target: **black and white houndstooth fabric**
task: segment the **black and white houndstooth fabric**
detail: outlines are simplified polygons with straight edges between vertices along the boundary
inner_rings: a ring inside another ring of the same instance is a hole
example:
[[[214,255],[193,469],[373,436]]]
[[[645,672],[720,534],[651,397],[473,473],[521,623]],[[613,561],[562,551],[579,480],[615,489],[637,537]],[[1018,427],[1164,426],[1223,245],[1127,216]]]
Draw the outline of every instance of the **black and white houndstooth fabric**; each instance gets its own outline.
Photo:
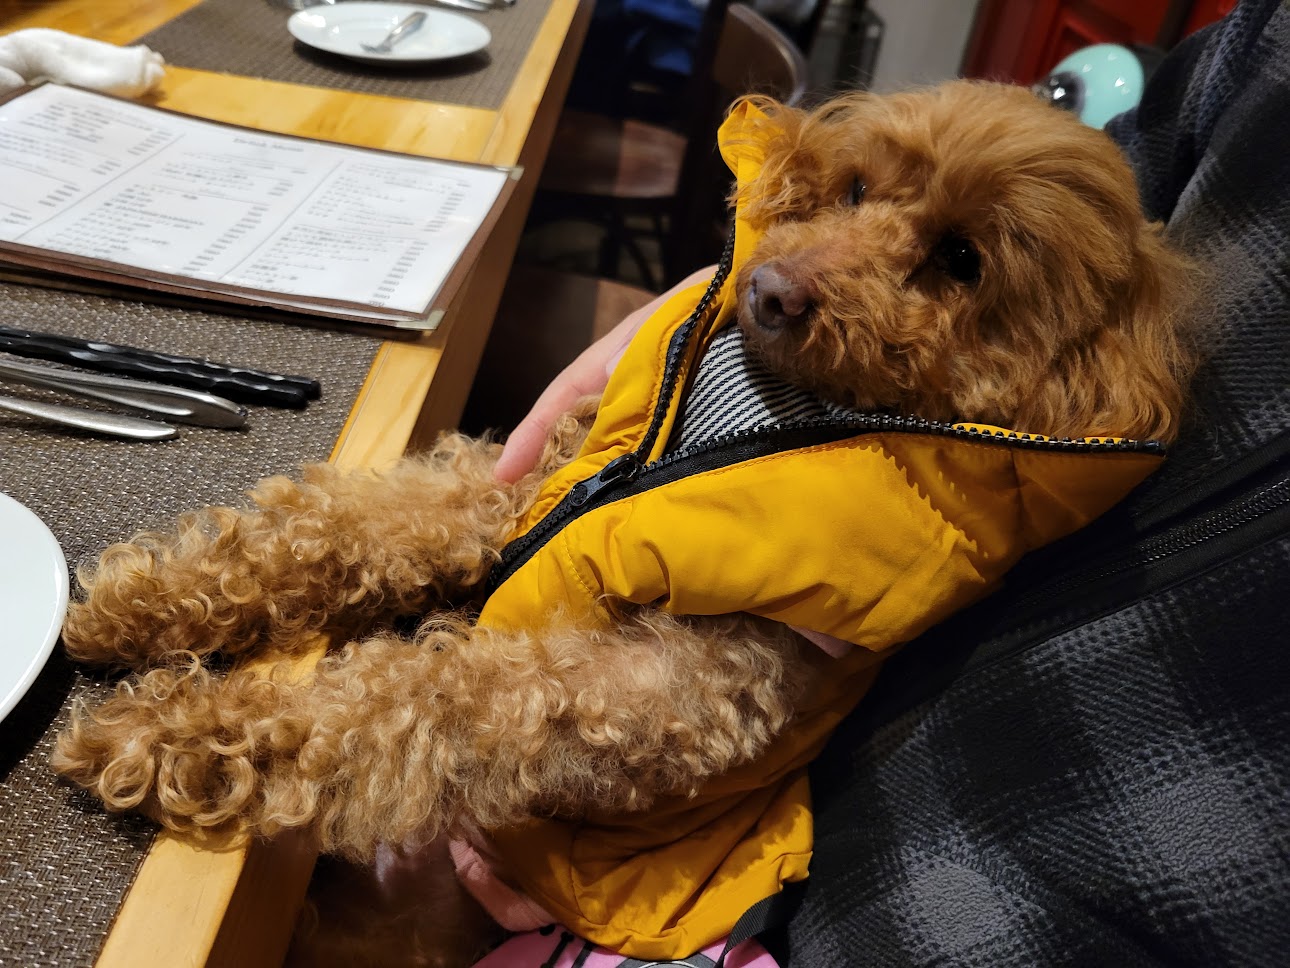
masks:
[[[825,402],[811,392],[783,381],[747,349],[741,328],[732,322],[715,334],[705,352],[683,406],[682,417],[672,435],[670,449],[679,450],[732,433],[779,427],[819,418],[856,416],[859,412]]]

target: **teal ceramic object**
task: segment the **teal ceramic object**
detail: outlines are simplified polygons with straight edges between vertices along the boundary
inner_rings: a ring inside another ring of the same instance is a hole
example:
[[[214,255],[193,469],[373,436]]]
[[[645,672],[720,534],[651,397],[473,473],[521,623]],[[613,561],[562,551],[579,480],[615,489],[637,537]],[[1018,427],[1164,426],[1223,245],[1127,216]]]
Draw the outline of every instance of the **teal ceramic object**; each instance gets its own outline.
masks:
[[[1035,91],[1058,106],[1076,113],[1089,126],[1101,128],[1113,117],[1136,106],[1141,98],[1145,82],[1145,73],[1138,55],[1128,48],[1112,44],[1098,44],[1079,50],[1062,60],[1045,80],[1035,84]]]

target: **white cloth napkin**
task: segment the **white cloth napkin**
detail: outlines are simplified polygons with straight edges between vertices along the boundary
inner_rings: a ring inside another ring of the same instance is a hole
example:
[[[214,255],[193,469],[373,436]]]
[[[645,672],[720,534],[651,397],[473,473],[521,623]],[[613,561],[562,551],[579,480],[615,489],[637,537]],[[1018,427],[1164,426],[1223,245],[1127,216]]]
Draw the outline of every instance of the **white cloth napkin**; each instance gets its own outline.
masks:
[[[126,97],[136,97],[151,89],[160,81],[164,71],[164,61],[161,55],[142,45],[126,48],[46,28],[29,28],[0,37],[0,93],[13,90],[25,84],[48,80]]]

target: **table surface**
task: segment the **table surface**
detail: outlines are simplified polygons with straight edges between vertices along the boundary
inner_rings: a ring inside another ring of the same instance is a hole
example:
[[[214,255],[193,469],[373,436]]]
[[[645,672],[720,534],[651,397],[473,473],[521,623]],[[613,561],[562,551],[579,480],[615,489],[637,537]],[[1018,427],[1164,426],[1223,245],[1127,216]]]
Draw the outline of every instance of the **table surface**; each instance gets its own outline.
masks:
[[[483,348],[590,15],[591,0],[552,0],[497,110],[285,83],[171,66],[152,103],[181,112],[272,131],[454,160],[523,166],[526,174],[439,330],[421,337],[382,343],[331,452],[332,462],[350,468],[382,467],[458,420]],[[279,965],[313,865],[314,853],[304,842],[287,837],[269,844],[230,837],[199,843],[163,832],[154,840],[99,955],[97,966]],[[120,44],[131,43],[194,7],[198,0],[0,0],[0,34],[28,27],[49,27]]]

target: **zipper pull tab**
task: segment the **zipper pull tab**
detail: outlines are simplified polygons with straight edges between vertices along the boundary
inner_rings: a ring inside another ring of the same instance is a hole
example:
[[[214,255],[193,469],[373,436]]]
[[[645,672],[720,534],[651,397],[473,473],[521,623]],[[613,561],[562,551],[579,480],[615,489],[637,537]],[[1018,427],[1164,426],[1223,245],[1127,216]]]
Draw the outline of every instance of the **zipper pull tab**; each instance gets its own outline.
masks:
[[[586,504],[602,491],[617,484],[634,480],[643,466],[634,452],[616,458],[608,464],[596,475],[575,485],[569,493],[569,502],[575,507],[581,507]]]

